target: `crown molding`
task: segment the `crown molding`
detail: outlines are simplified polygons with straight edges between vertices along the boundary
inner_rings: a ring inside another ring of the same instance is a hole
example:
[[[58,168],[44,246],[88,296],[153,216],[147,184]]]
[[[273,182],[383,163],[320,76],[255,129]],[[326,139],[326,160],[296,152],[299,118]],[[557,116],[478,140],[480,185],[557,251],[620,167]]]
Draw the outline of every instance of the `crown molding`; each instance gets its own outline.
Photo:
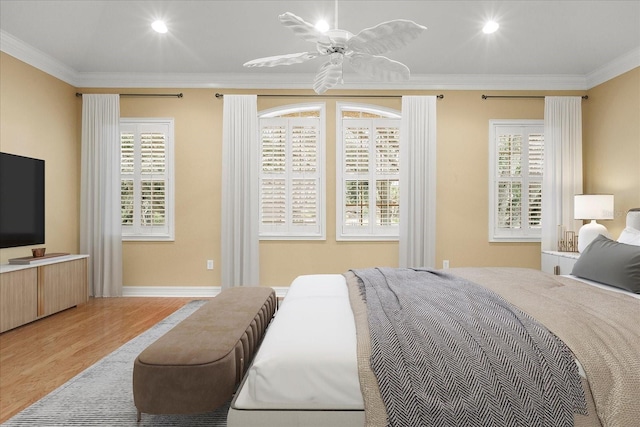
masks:
[[[281,88],[294,89],[309,89],[315,75],[297,74],[270,74],[266,77],[262,74],[231,74],[213,73],[209,74],[195,73],[78,73],[75,83],[78,88],[90,88],[104,87],[113,88],[218,88],[259,89]]]
[[[316,74],[276,74],[272,73],[266,74],[168,74],[104,73],[78,73],[74,86],[81,88],[204,88],[241,89],[311,89]],[[586,90],[586,81],[584,76],[576,75],[412,75],[410,80],[405,82],[378,82],[360,78],[355,74],[345,74],[344,81],[338,88],[348,90],[521,90]]]
[[[77,88],[210,88],[233,89],[311,89],[316,74],[292,73],[255,73],[251,72],[228,74],[176,73],[107,73],[79,72],[27,44],[4,31],[0,29],[0,50],[32,66]],[[344,82],[339,89],[355,90],[586,90],[640,66],[640,47],[602,67],[586,75],[512,75],[466,74],[412,75],[410,80],[405,82],[377,82],[364,79],[353,73],[345,74]]]
[[[596,86],[614,78],[635,68],[640,67],[640,48],[637,48],[618,58],[606,65],[601,67],[586,75],[587,89],[590,89]]]
[[[42,71],[67,83],[73,85],[78,73],[71,68],[41,51],[36,49],[10,34],[0,29],[0,51],[4,52]]]
[[[410,81],[389,83],[389,88],[412,90],[585,90],[585,78],[580,75],[515,75],[483,74],[441,74],[439,75],[412,75]]]

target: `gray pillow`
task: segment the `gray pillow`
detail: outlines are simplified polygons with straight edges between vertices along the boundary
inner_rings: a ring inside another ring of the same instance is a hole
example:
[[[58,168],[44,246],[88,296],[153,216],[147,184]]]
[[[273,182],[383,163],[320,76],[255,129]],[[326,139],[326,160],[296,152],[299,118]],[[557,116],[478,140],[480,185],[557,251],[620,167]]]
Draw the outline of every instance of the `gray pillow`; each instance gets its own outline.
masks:
[[[600,234],[584,250],[575,264],[571,274],[582,278],[599,282],[627,290],[636,293],[640,293],[640,246],[629,245],[611,240]]]

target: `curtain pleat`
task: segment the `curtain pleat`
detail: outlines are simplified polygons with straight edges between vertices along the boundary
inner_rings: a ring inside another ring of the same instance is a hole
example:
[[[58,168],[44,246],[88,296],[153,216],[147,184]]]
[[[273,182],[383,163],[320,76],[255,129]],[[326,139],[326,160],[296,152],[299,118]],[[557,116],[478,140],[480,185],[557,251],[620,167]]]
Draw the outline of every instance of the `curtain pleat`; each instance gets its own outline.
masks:
[[[436,96],[402,96],[402,109],[400,159],[401,178],[400,183],[400,212],[399,267],[435,267],[435,234],[436,148]]]
[[[222,193],[221,270],[223,288],[238,286],[259,286],[258,181],[258,162],[257,95],[225,95],[223,111]]]
[[[84,94],[83,98],[82,115],[81,192],[80,221],[80,252],[91,255],[88,262],[89,288],[89,295],[96,297],[114,297],[122,295],[122,247],[120,205],[120,141],[119,122],[120,118],[119,95]]]
[[[541,246],[542,250],[557,250],[557,246],[559,234],[559,226],[563,226],[568,231],[577,232],[582,223],[574,219],[574,194],[582,194],[583,188],[582,165],[582,97],[577,97],[545,97],[544,124],[545,140],[542,211],[542,229]]]

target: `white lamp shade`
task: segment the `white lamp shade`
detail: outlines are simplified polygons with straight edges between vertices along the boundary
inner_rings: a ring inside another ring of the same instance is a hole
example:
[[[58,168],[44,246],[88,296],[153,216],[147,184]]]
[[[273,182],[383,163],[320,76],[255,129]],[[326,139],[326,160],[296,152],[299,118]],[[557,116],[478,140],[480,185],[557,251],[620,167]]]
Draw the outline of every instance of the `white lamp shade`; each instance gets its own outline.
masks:
[[[597,220],[614,219],[614,195],[597,194],[599,195],[575,195],[574,200],[574,219],[591,220]]]

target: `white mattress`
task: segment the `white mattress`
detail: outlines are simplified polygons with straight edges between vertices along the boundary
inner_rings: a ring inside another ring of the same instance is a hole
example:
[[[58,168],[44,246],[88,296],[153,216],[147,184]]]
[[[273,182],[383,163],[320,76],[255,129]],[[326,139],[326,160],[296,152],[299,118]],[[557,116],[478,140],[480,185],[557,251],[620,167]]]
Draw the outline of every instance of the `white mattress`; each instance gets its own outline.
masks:
[[[234,407],[240,409],[252,409],[363,410],[364,406],[358,380],[355,325],[344,277],[338,274],[330,275],[312,275],[300,276],[294,280],[268,331],[237,395]],[[313,356],[314,363],[309,363],[309,355]]]

